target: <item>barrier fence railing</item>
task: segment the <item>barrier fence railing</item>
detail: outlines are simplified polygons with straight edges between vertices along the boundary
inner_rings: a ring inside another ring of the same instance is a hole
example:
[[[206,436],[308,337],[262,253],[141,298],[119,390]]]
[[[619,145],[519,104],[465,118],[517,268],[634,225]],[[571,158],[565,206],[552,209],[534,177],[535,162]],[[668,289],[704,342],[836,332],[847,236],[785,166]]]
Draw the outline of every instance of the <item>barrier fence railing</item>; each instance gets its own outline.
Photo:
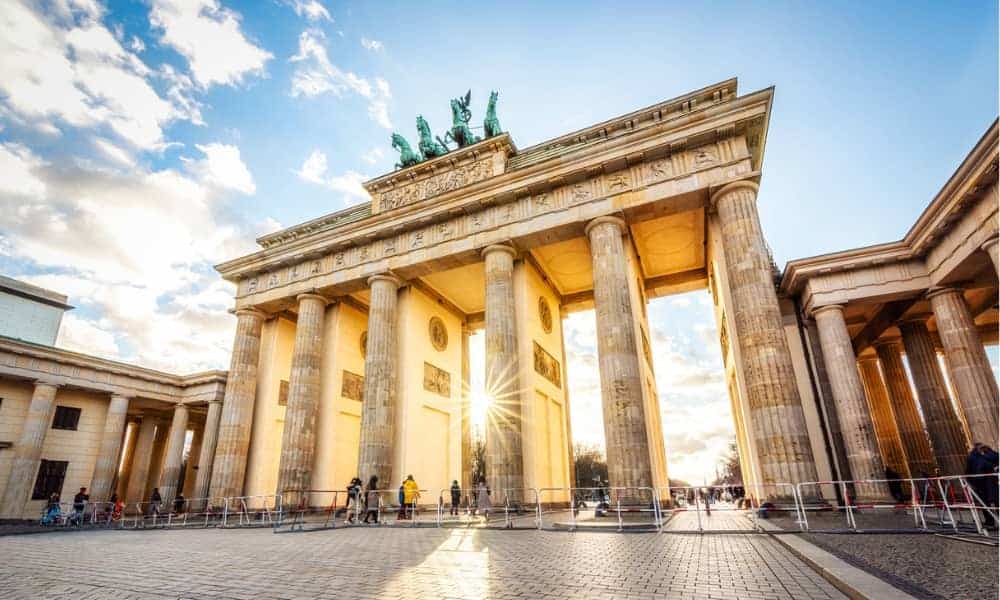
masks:
[[[543,488],[538,490],[538,528],[574,530],[582,528],[625,530],[659,530],[662,525],[661,503],[656,489],[647,487],[579,487],[575,488]]]
[[[533,488],[504,488],[503,493],[503,503],[502,508],[504,516],[503,527],[509,529],[523,529],[527,528],[534,529],[541,528],[541,507],[537,490]],[[494,525],[487,516],[485,520],[486,526]]]
[[[277,494],[231,497],[225,498],[221,527],[271,527],[279,517],[282,507],[282,495]]]
[[[800,504],[794,485],[785,483],[776,484],[703,486],[674,486],[659,489],[659,495],[663,509],[663,532],[675,533],[732,532],[761,532],[761,520],[790,515],[797,524],[800,517]]]
[[[479,523],[482,519],[478,514],[478,493],[476,489],[467,489],[457,488],[453,489],[449,487],[439,490],[438,500],[437,523],[439,527],[446,526],[462,525],[469,526]]]
[[[75,527],[80,528],[111,527],[117,524],[121,519],[122,514],[120,502],[116,513],[116,503],[87,501],[81,504],[70,502],[49,503],[44,508],[38,522],[41,526],[58,527]]]

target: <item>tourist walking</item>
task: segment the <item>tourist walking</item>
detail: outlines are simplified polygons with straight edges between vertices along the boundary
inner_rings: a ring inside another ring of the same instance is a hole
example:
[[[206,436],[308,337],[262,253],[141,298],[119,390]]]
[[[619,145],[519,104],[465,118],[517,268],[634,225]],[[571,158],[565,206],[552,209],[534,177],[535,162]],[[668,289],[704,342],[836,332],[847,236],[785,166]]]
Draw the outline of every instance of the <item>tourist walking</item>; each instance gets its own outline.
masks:
[[[354,523],[354,516],[358,514],[360,505],[359,503],[362,486],[361,478],[353,477],[347,488],[348,498],[347,496],[346,511],[346,523]],[[351,512],[352,503],[354,508],[354,515]]]
[[[403,483],[404,491],[404,498],[406,509],[406,514],[405,518],[412,519],[414,515],[416,501],[419,499],[419,487],[412,475],[408,475],[406,479]]]
[[[162,498],[159,491],[158,487],[154,487],[150,498],[149,505],[149,514],[160,516],[160,506],[162,502]]]
[[[484,480],[480,480],[476,490],[476,510],[484,516],[484,521],[488,521],[489,516],[492,506],[490,496],[490,491]]]
[[[453,480],[450,490],[451,502],[451,509],[450,514],[454,516],[459,515],[459,507],[461,500],[461,488],[457,480]]]
[[[397,521],[402,520],[406,518],[405,499],[405,479],[400,485],[398,491],[398,499],[399,509],[397,515]]]
[[[378,511],[379,495],[377,490],[378,486],[378,476],[372,475],[366,487],[365,500],[366,509],[363,522],[368,525],[370,517],[374,519],[374,523],[378,525]]]
[[[70,519],[70,524],[81,525],[83,522],[83,518],[86,505],[89,499],[89,495],[86,493],[87,489],[86,487],[81,487],[78,493],[74,496],[73,503],[73,512]]]

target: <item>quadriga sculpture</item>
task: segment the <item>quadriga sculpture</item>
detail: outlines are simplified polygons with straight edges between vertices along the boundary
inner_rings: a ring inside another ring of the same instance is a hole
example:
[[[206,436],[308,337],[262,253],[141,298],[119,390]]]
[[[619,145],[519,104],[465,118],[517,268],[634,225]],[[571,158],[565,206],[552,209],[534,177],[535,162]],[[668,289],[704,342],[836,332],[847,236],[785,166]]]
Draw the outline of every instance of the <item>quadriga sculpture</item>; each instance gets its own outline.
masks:
[[[397,168],[404,168],[415,165],[424,160],[424,157],[418,152],[414,152],[405,138],[401,135],[397,133],[392,133],[392,147],[396,150],[400,152],[399,162],[394,166]]]

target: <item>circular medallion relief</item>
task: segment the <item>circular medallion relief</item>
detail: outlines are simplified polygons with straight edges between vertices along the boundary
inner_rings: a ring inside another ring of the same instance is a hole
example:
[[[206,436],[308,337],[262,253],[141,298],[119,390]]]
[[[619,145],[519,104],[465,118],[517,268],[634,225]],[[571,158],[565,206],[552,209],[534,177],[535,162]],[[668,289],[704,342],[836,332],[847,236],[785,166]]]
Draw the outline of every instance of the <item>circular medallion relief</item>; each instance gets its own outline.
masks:
[[[552,329],[552,314],[548,303],[545,298],[540,296],[538,300],[538,308],[539,316],[543,330],[547,333],[551,333]]]
[[[436,350],[443,351],[447,348],[448,340],[447,330],[443,321],[439,317],[435,316],[429,320],[429,337],[432,344]]]
[[[367,344],[368,332],[364,331],[361,335],[359,340],[362,356],[366,356],[367,350]]]

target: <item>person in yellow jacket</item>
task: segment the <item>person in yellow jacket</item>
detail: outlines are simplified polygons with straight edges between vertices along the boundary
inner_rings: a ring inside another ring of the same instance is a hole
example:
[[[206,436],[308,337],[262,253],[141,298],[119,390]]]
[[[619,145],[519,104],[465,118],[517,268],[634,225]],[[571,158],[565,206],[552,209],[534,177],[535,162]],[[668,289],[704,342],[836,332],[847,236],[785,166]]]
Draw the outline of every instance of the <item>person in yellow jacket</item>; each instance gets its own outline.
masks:
[[[419,487],[412,475],[408,475],[406,479],[403,483],[404,493],[404,501],[406,509],[406,518],[412,518],[415,503],[419,498]]]

